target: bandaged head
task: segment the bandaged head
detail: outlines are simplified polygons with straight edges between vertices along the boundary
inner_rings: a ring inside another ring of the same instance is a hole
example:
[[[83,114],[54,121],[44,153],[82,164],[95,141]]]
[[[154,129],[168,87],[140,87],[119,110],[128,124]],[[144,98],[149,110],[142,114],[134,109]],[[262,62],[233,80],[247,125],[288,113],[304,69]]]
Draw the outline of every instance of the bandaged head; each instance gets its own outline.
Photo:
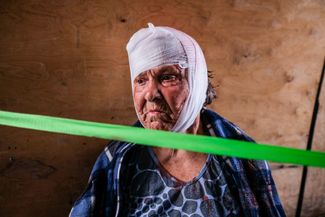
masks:
[[[203,53],[200,47],[193,38],[181,31],[168,27],[156,27],[149,23],[149,27],[141,29],[134,34],[130,39],[126,47],[128,53],[131,76],[132,90],[134,92],[133,81],[138,75],[143,72],[162,65],[178,65],[182,68],[187,68],[187,76],[189,88],[189,94],[183,106],[183,108],[177,121],[172,130],[175,132],[185,132],[194,122],[197,116],[199,115],[205,101],[208,84],[207,67]]]

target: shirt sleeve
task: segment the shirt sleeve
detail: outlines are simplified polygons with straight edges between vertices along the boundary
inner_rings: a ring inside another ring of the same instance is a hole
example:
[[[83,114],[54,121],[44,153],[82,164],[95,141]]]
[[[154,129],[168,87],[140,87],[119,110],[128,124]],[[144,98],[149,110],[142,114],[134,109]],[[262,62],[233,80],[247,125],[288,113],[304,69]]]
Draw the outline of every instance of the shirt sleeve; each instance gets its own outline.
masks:
[[[240,159],[243,169],[236,171],[247,177],[249,186],[253,192],[255,197],[258,208],[259,216],[278,217],[282,217],[286,216],[279,197],[277,191],[271,172],[271,170],[267,162],[263,160],[252,160]],[[222,127],[218,127],[223,130],[224,137],[229,138],[246,141],[256,142],[238,127],[234,124],[228,120],[222,119]]]
[[[79,199],[75,202],[70,212],[69,217],[79,217],[102,216],[111,216],[112,213],[114,213],[115,206],[113,206],[113,202],[114,198],[112,195],[114,194],[113,189],[113,179],[111,157],[110,153],[107,148],[100,155],[97,160],[93,167],[86,189]]]
[[[258,160],[243,160],[243,163],[247,176],[249,180],[250,186],[256,198],[259,208],[260,216],[280,217],[286,216],[279,197],[277,191],[268,163],[266,161]]]

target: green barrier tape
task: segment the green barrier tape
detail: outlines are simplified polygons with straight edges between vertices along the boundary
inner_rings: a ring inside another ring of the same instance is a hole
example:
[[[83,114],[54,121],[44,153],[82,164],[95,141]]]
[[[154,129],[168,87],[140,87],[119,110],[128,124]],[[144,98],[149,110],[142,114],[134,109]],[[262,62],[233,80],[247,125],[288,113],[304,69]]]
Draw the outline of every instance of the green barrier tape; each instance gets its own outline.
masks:
[[[230,156],[250,159],[265,160],[284,163],[288,163],[325,168],[325,152],[309,151],[284,147],[280,147],[264,144],[259,144],[234,140],[198,135],[193,135],[169,132],[126,126],[100,123],[39,115],[25,114],[12,112],[0,111],[0,125],[12,126],[37,130],[60,133],[83,136],[94,137],[105,139],[118,140],[145,145],[186,150],[214,154]]]

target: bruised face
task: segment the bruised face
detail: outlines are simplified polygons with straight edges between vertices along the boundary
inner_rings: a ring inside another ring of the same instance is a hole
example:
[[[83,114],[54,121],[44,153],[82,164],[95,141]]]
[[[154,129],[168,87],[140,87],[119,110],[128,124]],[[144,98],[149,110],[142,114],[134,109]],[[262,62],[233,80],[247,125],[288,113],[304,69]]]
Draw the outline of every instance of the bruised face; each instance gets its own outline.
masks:
[[[146,128],[170,131],[176,123],[182,110],[184,104],[189,93],[189,90],[187,78],[187,70],[183,69],[176,65],[165,66],[167,65],[153,68],[138,75],[134,80],[134,100],[135,108],[141,121]]]

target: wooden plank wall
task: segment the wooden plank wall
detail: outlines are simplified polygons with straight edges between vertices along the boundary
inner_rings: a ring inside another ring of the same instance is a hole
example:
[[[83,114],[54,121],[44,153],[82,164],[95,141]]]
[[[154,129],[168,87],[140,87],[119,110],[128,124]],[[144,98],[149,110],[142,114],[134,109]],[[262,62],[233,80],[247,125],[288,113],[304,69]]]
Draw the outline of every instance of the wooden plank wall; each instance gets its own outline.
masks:
[[[238,125],[260,142],[305,149],[315,95],[325,53],[325,2],[320,0],[296,1],[282,0],[185,1],[138,1],[70,0],[64,1],[15,0],[0,2],[0,109],[4,110],[57,116],[121,124],[132,124],[136,119],[132,101],[127,57],[125,46],[130,36],[148,22],[175,27],[193,36],[203,48],[209,69],[214,72],[213,82],[218,92],[218,98],[210,107]],[[0,216],[12,217],[25,216],[67,216],[73,202],[83,191],[92,166],[98,155],[106,144],[103,140],[39,132],[6,127],[0,127]],[[288,216],[294,216],[301,175],[301,167],[289,165],[272,164],[273,172],[281,198]],[[325,170],[312,168],[308,176],[303,211],[303,216],[325,216]],[[323,88],[320,111],[316,129],[314,148],[325,151],[325,88]]]

